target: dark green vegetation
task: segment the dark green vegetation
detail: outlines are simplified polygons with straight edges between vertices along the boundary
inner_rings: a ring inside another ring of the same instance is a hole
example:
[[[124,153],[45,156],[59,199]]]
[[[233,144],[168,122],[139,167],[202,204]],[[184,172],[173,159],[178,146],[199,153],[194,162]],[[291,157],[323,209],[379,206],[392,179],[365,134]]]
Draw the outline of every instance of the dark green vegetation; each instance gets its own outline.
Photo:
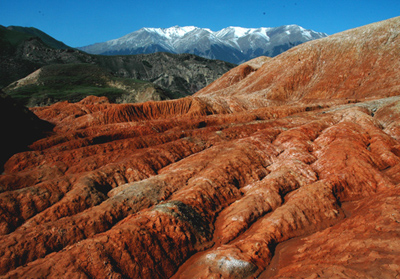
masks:
[[[4,89],[6,93],[23,104],[30,106],[48,105],[60,101],[66,101],[77,102],[89,95],[102,96],[106,96],[111,102],[135,102],[142,101],[144,93],[147,100],[162,100],[171,98],[167,93],[153,83],[132,79],[115,77],[107,70],[95,65],[87,64],[55,64],[42,67],[39,71],[22,80],[13,83]]]
[[[16,43],[17,44],[21,42],[23,40],[27,38],[31,38],[35,37],[39,38],[47,45],[55,49],[70,49],[72,48],[68,46],[62,42],[55,39],[47,34],[36,28],[32,27],[10,26],[6,28],[1,26],[0,27],[1,28],[6,29],[10,31],[13,35],[8,38],[11,40],[18,39]]]
[[[15,27],[7,27],[0,26],[0,87],[7,93],[29,105],[51,104],[55,101],[62,100],[77,101],[88,95],[107,96],[111,101],[128,102],[143,102],[149,100],[174,99],[193,94],[216,79],[236,65],[221,61],[205,59],[194,55],[185,54],[179,55],[164,53],[159,53],[143,55],[111,56],[91,55],[69,47],[35,28]],[[26,84],[17,81],[24,78],[38,69],[42,69],[37,84],[32,83]],[[70,67],[61,67],[70,63]]]
[[[26,41],[30,40],[31,36],[25,33],[9,30],[2,26],[0,26],[0,88],[4,87],[13,81],[22,77],[28,74],[37,68],[34,63],[26,59],[20,59],[17,54],[19,47]]]
[[[2,48],[0,50],[2,52],[10,51],[12,46],[13,47],[17,46],[20,44],[25,40],[26,40],[32,37],[32,36],[24,32],[16,31],[5,27],[0,25],[0,40]]]

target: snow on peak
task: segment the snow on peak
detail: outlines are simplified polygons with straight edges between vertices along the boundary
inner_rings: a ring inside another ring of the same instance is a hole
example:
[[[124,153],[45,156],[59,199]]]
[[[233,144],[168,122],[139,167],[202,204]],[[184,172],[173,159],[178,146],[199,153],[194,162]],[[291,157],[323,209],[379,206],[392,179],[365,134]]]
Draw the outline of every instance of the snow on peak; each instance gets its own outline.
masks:
[[[145,28],[143,29],[149,32],[156,33],[159,35],[168,39],[174,39],[183,37],[186,34],[194,30],[198,29],[197,27],[193,26],[184,26],[186,27],[172,26],[174,27],[164,28]]]
[[[224,60],[234,63],[240,63],[260,55],[269,56],[274,56],[278,54],[287,48],[288,42],[295,44],[326,36],[325,34],[306,29],[296,25],[287,25],[278,27],[270,27],[248,28],[232,26],[216,31],[205,28],[201,28],[194,26],[174,26],[167,28],[144,28],[126,35],[120,38],[91,46],[85,47],[85,51],[95,54],[110,53],[108,52],[128,54],[137,53],[142,49],[147,50],[165,51],[173,53],[193,53],[207,58]],[[214,48],[218,51],[213,51],[213,46],[218,46]],[[278,51],[281,47],[282,51]]]
[[[291,29],[297,29],[301,27],[295,24],[290,24],[292,25],[286,25],[284,26],[286,30]]]
[[[247,28],[239,27],[235,27],[231,26],[233,27],[228,27],[233,30],[235,37],[242,37],[246,35],[250,32],[251,32],[251,29]]]
[[[304,37],[309,38],[307,39],[312,39],[312,37],[311,30],[307,30],[302,27],[300,27],[300,31]]]
[[[176,26],[165,29],[164,30],[166,35],[171,38],[182,37],[186,34],[198,28],[193,26],[178,27],[180,26]]]
[[[243,37],[253,34],[257,34],[269,40],[268,32],[276,28],[269,27],[251,28],[247,28],[235,26],[231,26],[220,30],[215,32],[207,28],[201,28],[193,26],[183,26],[185,27],[176,26],[167,28],[144,28],[142,29],[148,32],[155,33],[166,39],[170,40],[174,40],[179,39],[183,37],[187,34],[193,31],[200,30],[205,31],[219,38],[228,38],[236,40]],[[285,33],[289,35],[293,32],[298,30],[306,37],[310,39],[312,36],[310,32],[312,30],[307,30],[297,25],[294,24],[282,26]]]
[[[229,36],[230,38],[234,38],[236,39],[244,37],[253,34],[257,34],[263,37],[268,40],[269,38],[267,33],[273,28],[268,27],[252,28],[247,28],[230,26],[230,27],[225,28],[217,32],[215,32],[216,36],[220,38]]]

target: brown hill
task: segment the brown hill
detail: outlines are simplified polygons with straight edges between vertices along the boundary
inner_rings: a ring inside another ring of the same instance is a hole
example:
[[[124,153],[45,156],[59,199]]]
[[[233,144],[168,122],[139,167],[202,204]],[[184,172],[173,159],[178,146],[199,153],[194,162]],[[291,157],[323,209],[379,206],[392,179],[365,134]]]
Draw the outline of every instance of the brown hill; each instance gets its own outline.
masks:
[[[225,82],[229,77],[237,76],[238,67],[225,74],[223,78],[218,80],[196,93],[196,96],[219,97],[234,97],[245,102],[251,99],[256,107],[259,98],[282,103],[321,99],[360,98],[368,98],[385,97],[397,95],[400,89],[400,81],[398,77],[400,44],[400,17],[376,23],[333,35],[325,38],[305,43],[290,50],[274,58],[268,60],[256,71],[248,71],[246,78],[242,78],[231,84]],[[251,68],[250,66],[242,65],[239,67],[243,67]]]
[[[0,274],[5,278],[310,278],[394,278],[400,274],[400,99],[397,81],[399,54],[395,41],[400,17],[335,35],[330,38],[306,44],[278,57],[266,60],[260,68],[258,60],[241,65],[195,96],[177,100],[136,104],[110,104],[106,98],[89,97],[78,103],[64,102],[31,110],[40,118],[54,124],[53,134],[32,144],[32,151],[15,154],[5,165],[5,171],[0,177]],[[360,48],[352,36],[362,39]],[[359,60],[352,59],[357,48]],[[357,87],[363,72],[365,79]],[[334,83],[346,75],[341,84]]]

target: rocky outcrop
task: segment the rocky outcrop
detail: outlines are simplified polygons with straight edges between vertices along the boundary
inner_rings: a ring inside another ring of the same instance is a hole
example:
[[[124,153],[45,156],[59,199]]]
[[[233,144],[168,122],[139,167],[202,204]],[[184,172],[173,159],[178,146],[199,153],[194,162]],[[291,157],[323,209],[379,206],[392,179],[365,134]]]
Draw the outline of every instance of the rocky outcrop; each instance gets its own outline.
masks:
[[[155,54],[147,54],[124,56],[94,56],[98,65],[108,69],[115,75],[121,77],[150,81],[180,96],[178,97],[192,95],[237,65],[217,60],[210,60],[195,55],[187,54],[153,53]]]
[[[77,103],[64,102],[31,110],[39,117],[54,124],[53,134],[32,143],[31,151],[14,154],[5,164],[5,171],[0,177],[1,192],[0,197],[0,272],[3,278],[108,278],[272,278],[394,277],[399,274],[399,232],[400,142],[399,117],[400,97],[395,94],[397,81],[377,80],[375,94],[361,90],[346,96],[336,93],[331,98],[310,98],[316,91],[311,90],[301,99],[295,85],[292,92],[277,99],[267,99],[259,91],[249,92],[247,100],[243,97],[246,91],[228,92],[233,86],[237,88],[256,77],[277,59],[284,59],[285,54],[265,61],[260,68],[255,62],[240,66],[220,79],[223,98],[210,92],[176,100],[135,104],[112,104],[105,98],[89,97]],[[391,27],[400,22],[399,18],[369,26],[368,30],[387,30],[390,38]],[[376,51],[383,59],[392,52],[383,43]],[[314,72],[315,84],[323,82],[328,76]],[[348,37],[356,30],[343,33],[343,49],[347,50]],[[392,69],[391,65],[376,64],[375,70]],[[358,70],[353,66],[350,72],[357,76]],[[389,80],[393,72],[387,70]]]

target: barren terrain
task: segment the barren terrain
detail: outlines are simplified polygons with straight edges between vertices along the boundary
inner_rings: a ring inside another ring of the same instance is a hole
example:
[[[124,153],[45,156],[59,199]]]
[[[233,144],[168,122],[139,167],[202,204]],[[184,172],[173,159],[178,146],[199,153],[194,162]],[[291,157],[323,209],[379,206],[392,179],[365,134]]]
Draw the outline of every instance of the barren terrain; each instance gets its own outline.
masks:
[[[260,58],[235,68],[193,96],[177,100],[136,104],[111,104],[106,98],[89,97],[77,103],[64,102],[31,110],[40,118],[55,125],[52,133],[32,144],[29,151],[15,154],[6,163],[0,179],[0,273],[2,278],[326,278],[396,278],[400,273],[400,128],[400,18],[395,18],[300,45],[274,58]]]

